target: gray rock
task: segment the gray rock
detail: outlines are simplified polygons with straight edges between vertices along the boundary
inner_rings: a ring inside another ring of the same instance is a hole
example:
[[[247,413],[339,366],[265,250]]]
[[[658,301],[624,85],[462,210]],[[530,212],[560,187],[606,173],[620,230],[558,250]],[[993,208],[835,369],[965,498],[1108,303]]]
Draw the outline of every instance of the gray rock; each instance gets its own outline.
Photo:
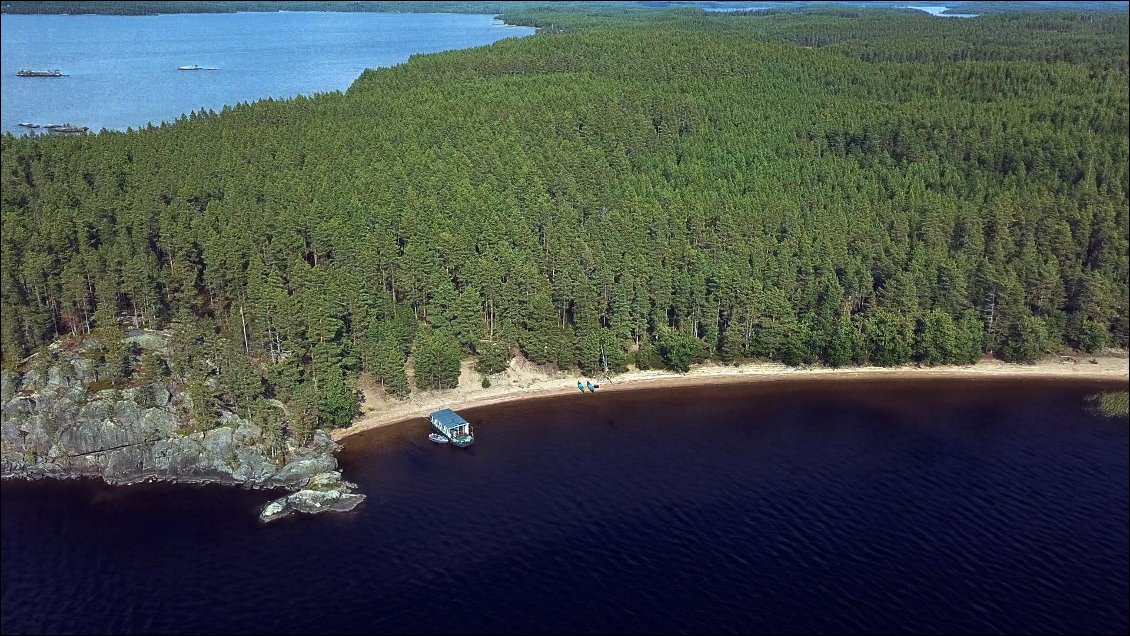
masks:
[[[145,410],[140,419],[140,427],[144,430],[150,432],[154,439],[165,438],[176,435],[177,424],[175,416],[173,414],[158,408],[150,408]]]
[[[74,422],[60,429],[57,438],[57,446],[60,452],[53,455],[77,456],[146,442],[145,436],[138,430],[120,425],[110,420],[104,420],[100,422]]]
[[[280,519],[290,514],[294,511],[289,505],[287,497],[283,497],[268,503],[263,509],[260,514],[260,521],[268,522]]]
[[[341,448],[333,439],[331,435],[327,432],[319,429],[314,431],[312,438],[312,447],[318,452],[335,452]]]
[[[333,512],[346,512],[352,510],[365,499],[365,495],[344,492],[335,489],[327,491],[301,490],[287,497],[289,505],[296,511],[308,513]]]
[[[82,405],[77,416],[79,420],[91,422],[99,422],[110,418],[111,406],[106,400],[95,400],[89,401]]]
[[[164,386],[158,384],[153,386],[151,390],[152,399],[156,407],[165,407],[170,403],[172,396],[169,390]]]
[[[27,457],[22,451],[5,449],[0,451],[0,465],[2,465],[2,470],[0,473],[4,477],[16,477],[25,476],[28,469],[27,462]]]
[[[168,477],[191,474],[194,468],[198,466],[203,450],[203,446],[199,440],[192,437],[172,437],[154,442],[154,467],[159,474]]]
[[[113,419],[120,424],[127,427],[133,427],[137,425],[140,420],[141,410],[135,401],[125,400],[121,400],[116,402],[114,409]]]
[[[233,432],[233,437],[236,444],[252,444],[258,441],[261,436],[261,428],[245,420],[239,420]]]
[[[333,471],[336,467],[336,459],[331,455],[313,454],[308,456],[293,459],[271,477],[270,483],[289,488],[297,488],[308,482],[310,478],[317,474]]]
[[[19,387],[20,390],[34,390],[43,387],[45,379],[44,374],[40,371],[36,369],[29,369],[22,377]]]
[[[146,331],[132,332],[123,339],[127,342],[134,343],[145,349],[167,355],[169,347],[169,343],[167,338],[163,333],[154,331]]]
[[[97,460],[105,463],[105,469],[109,474],[125,476],[123,478],[128,479],[132,476],[136,476],[153,472],[154,460],[152,452],[152,446],[147,444],[122,448],[105,453],[105,457]]]
[[[76,358],[71,361],[75,379],[75,384],[84,386],[93,382],[96,380],[95,365],[95,361],[85,358]]]
[[[258,486],[267,482],[277,468],[274,463],[254,448],[248,447],[240,447],[236,452],[236,465],[231,475],[236,481]]]
[[[21,396],[20,396],[5,402],[0,409],[0,417],[3,417],[4,421],[15,421],[25,419],[33,413],[35,409],[34,399]]]
[[[61,397],[73,405],[81,404],[87,400],[87,394],[86,385],[81,383],[76,382],[67,389]]]
[[[204,433],[181,434],[178,415],[190,401],[175,383],[158,383],[122,390],[108,389],[89,394],[87,384],[95,379],[93,362],[57,347],[55,361],[23,376],[8,371],[0,372],[0,475],[23,478],[97,476],[112,484],[126,484],[155,479],[184,482],[238,484],[250,487],[284,487],[295,492],[274,502],[262,511],[265,521],[300,511],[311,513],[353,509],[365,497],[354,492],[355,485],[343,480],[333,453],[340,448],[326,431],[316,431],[308,445],[300,447],[288,442],[287,455],[290,461],[280,468],[259,427],[234,413],[221,413],[221,426]],[[287,415],[285,406],[277,403],[283,415]]]
[[[0,370],[0,403],[6,403],[15,397],[16,391],[19,384],[19,377],[10,370]]]
[[[271,501],[263,509],[260,514],[260,520],[267,522],[282,518],[294,512],[313,514],[328,512],[347,512],[353,510],[367,498],[363,495],[334,489],[326,491],[302,490],[282,498]]]
[[[63,363],[58,363],[49,368],[47,372],[46,388],[53,388],[69,386],[71,378],[66,375],[63,367]]]
[[[226,457],[230,454],[233,440],[232,429],[225,426],[221,426],[203,433],[203,441],[207,454],[216,457]]]
[[[313,490],[328,490],[336,488],[341,488],[343,484],[341,476],[341,471],[331,471],[317,474],[311,477],[304,486],[304,489]]]

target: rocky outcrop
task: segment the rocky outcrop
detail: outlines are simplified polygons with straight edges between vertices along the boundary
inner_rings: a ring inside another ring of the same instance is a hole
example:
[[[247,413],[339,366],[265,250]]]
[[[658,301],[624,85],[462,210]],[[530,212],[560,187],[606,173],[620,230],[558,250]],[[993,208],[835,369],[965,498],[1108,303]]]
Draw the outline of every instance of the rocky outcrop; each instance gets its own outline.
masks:
[[[157,382],[123,390],[97,389],[94,363],[78,354],[55,348],[39,355],[51,356],[50,364],[40,363],[20,376],[9,371],[0,372],[0,475],[5,478],[25,478],[97,476],[114,485],[159,480],[186,483],[219,483],[254,488],[280,488],[294,492],[267,505],[261,518],[271,520],[296,512],[346,511],[354,508],[366,497],[353,491],[356,485],[342,480],[334,454],[339,448],[328,434],[317,430],[309,443],[299,447],[290,442],[282,449],[278,440],[268,440],[258,426],[232,413],[222,413],[218,427],[197,433],[184,429],[187,397],[171,382]],[[164,341],[155,332],[143,334],[146,347],[160,351]]]
[[[364,499],[363,495],[350,492],[356,485],[342,480],[340,471],[330,471],[313,476],[303,485],[302,489],[288,496],[273,501],[263,509],[260,518],[265,521],[272,521],[286,516],[294,512],[316,513],[330,511],[350,511]]]

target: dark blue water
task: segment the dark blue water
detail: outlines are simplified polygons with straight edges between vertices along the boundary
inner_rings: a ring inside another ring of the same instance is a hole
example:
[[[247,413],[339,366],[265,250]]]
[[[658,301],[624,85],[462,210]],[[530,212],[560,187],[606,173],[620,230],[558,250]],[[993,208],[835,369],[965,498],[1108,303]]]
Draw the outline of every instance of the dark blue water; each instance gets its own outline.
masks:
[[[423,419],[349,440],[341,463],[371,499],[351,515],[295,518],[264,527],[255,520],[258,507],[272,495],[231,489],[158,486],[111,488],[91,482],[3,483],[0,573],[3,633],[311,632],[606,633],[658,632],[893,633],[1127,633],[1128,622],[1128,425],[1087,412],[1084,396],[1098,385],[1025,381],[773,383],[696,389],[601,393],[465,411],[476,427],[477,445],[465,450],[430,444]]]
[[[303,12],[192,14],[148,16],[119,16],[3,15],[0,19],[0,74],[4,83],[0,98],[0,132],[25,133],[19,122],[46,124],[69,122],[96,130],[135,128],[177,119],[182,114],[203,108],[219,111],[226,104],[344,90],[367,68],[390,66],[404,62],[413,54],[486,45],[503,38],[530,35],[534,29],[506,25],[488,15]],[[68,78],[21,78],[14,76],[20,68],[61,70]],[[176,67],[196,64],[217,71],[178,71]]]

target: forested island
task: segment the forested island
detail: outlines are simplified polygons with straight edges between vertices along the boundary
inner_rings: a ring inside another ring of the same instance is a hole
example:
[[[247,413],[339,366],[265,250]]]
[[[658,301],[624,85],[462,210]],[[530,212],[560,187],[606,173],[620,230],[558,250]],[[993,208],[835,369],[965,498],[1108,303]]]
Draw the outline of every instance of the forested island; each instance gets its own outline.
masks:
[[[516,356],[547,367],[592,374],[760,359],[795,365],[965,365],[987,356],[1021,364],[1067,348],[1089,353],[1128,345],[1128,26],[1124,14],[1005,14],[962,20],[845,7],[753,15],[706,14],[699,10],[610,11],[524,6],[503,16],[508,23],[540,27],[541,34],[469,50],[418,56],[395,68],[366,71],[347,92],[259,102],[188,114],[172,124],[70,138],[5,135],[0,142],[0,362],[5,370],[5,463],[17,389],[43,396],[52,366],[88,358],[90,393],[162,385],[175,396],[163,405],[179,435],[203,435],[238,418],[255,426],[281,463],[311,443],[318,431],[348,426],[358,411],[358,377],[371,376],[392,399],[455,385],[464,359],[473,359],[485,385]],[[166,347],[137,344],[145,333],[167,339]]]

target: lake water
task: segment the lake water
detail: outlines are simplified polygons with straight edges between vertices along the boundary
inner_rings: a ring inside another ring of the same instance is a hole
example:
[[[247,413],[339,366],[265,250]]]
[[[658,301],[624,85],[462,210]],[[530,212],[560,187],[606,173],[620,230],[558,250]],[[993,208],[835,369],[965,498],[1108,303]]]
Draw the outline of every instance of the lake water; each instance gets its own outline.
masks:
[[[273,13],[195,14],[144,16],[117,16],[3,15],[0,19],[3,90],[0,94],[0,131],[21,134],[28,130],[17,125],[22,122],[45,124],[69,122],[96,130],[135,128],[176,119],[179,115],[202,108],[219,110],[226,104],[344,90],[367,68],[391,66],[406,61],[411,54],[480,46],[502,39],[533,34],[533,28],[508,26],[488,15],[303,12]],[[43,70],[60,69],[68,78],[18,78],[15,72],[24,68]],[[177,71],[177,67],[192,65],[218,68],[214,71]]]
[[[1083,397],[1104,384],[1039,381],[952,381],[794,382],[782,381],[708,388],[617,391],[466,410],[478,436],[474,447],[458,449],[428,443],[426,421],[416,420],[348,439],[340,463],[370,498],[354,514],[292,518],[262,526],[255,517],[271,493],[165,485],[112,488],[93,482],[5,482],[0,489],[0,581],[3,633],[230,633],[235,632],[586,633],[1127,633],[1128,624],[1128,422],[1089,413]]]
[[[950,7],[942,6],[907,6],[906,8],[920,10],[937,17],[966,18],[971,18],[976,17],[980,14],[949,14],[943,13]]]

